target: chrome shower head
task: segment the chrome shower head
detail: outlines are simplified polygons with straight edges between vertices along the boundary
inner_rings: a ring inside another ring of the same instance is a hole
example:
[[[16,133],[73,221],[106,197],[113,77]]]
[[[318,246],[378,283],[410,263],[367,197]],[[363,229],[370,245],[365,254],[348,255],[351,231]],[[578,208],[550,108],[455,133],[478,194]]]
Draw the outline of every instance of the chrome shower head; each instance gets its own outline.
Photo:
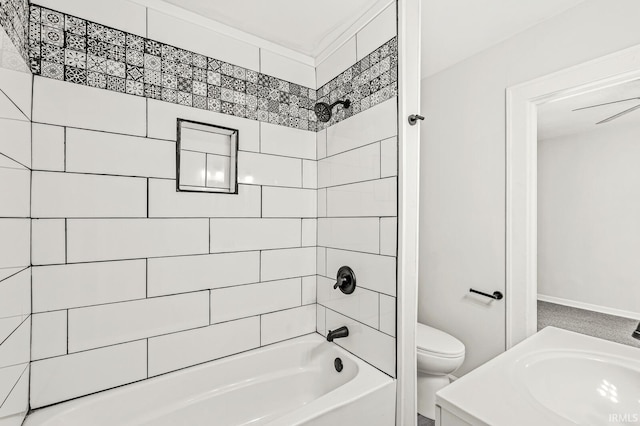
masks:
[[[332,111],[333,107],[339,104],[343,105],[344,108],[350,108],[350,101],[351,100],[347,99],[343,101],[337,101],[330,105],[324,102],[320,102],[316,103],[314,107],[314,111],[319,121],[327,123],[331,119],[332,115]]]

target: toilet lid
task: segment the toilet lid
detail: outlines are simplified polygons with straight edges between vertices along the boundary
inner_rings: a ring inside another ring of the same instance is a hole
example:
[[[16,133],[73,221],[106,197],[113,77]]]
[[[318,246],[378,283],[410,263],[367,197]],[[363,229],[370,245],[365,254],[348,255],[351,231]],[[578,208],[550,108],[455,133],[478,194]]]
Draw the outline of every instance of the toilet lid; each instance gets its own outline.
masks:
[[[430,353],[446,357],[454,357],[463,355],[465,351],[464,344],[454,337],[440,330],[418,323],[416,336],[417,350],[423,352]]]

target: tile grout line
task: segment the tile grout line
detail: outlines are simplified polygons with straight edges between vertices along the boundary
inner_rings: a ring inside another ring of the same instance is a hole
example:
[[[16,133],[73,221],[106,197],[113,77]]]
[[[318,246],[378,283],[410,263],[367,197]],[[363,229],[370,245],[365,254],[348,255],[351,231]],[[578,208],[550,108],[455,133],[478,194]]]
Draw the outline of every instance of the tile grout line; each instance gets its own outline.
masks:
[[[315,274],[311,274],[309,275],[302,275],[278,278],[262,281],[258,280],[229,286],[211,289],[205,288],[201,288],[191,289],[176,293],[165,293],[147,297],[141,297],[121,300],[117,300],[99,303],[92,303],[87,305],[77,306],[67,306],[51,309],[39,310],[33,314],[36,314],[57,312],[69,309],[77,309],[95,307],[138,301],[138,302],[143,301],[146,299],[157,299],[167,297],[179,296],[207,291],[213,291],[225,289],[232,289],[238,287],[254,286],[266,283],[274,283],[317,276]],[[11,276],[14,276],[21,272],[29,268],[27,267]],[[328,279],[330,278],[322,276]]]
[[[382,248],[381,244],[382,236],[382,218],[378,217],[378,254],[382,254]]]
[[[64,263],[67,264],[68,262],[68,219],[64,217],[64,240],[65,248]]]
[[[149,207],[150,201],[150,178],[147,178],[146,181],[146,217],[149,218],[150,218],[150,214],[149,216],[150,211]]]
[[[69,341],[70,337],[69,330],[69,309],[67,309],[66,312],[66,353],[68,356],[69,352]]]
[[[154,256],[150,256],[149,259],[170,259],[183,258],[197,256],[220,255],[225,255],[242,254],[262,252],[275,251],[308,250],[307,249],[316,248],[313,246],[304,247],[294,246],[289,247],[271,248],[256,248],[248,250],[236,251],[229,251],[209,253],[205,252],[196,252],[192,253]],[[39,268],[48,266],[81,265],[118,262],[123,262],[141,260],[147,259],[145,258],[147,257],[140,256],[136,257],[103,259],[86,260],[67,263],[50,263],[34,265],[34,267]],[[365,254],[370,254],[372,253],[353,251],[355,250],[331,248],[333,250],[339,250]],[[372,254],[375,256],[394,257],[391,256]],[[28,268],[29,266],[24,267]]]
[[[235,353],[221,356],[212,360],[205,361],[177,368],[152,376],[153,378],[158,377],[165,376],[171,373],[188,369],[189,368],[205,364],[211,361],[224,359],[233,356],[249,352],[259,347],[251,347],[251,348]],[[97,394],[105,390],[121,388],[129,384],[138,383],[142,382],[148,378],[142,379],[127,382],[94,392],[78,397],[70,399],[73,400],[79,399],[85,396],[89,396]],[[267,346],[282,342],[289,341],[308,334],[314,334],[312,332],[300,335],[296,335],[292,337],[283,339],[266,345]],[[140,341],[145,339],[140,339],[136,340],[112,345],[113,346],[118,346]],[[62,402],[66,402],[66,400],[52,404],[56,405]],[[99,349],[107,348],[111,346],[98,348]],[[73,352],[76,353],[86,352],[85,350],[80,352]],[[52,359],[57,357],[53,357],[51,358],[43,358],[46,359]]]
[[[145,258],[145,298],[146,300],[149,296],[148,295],[148,291],[149,271],[149,259]]]
[[[67,173],[67,128],[65,125],[63,128],[63,147],[64,151],[63,162],[63,172]]]

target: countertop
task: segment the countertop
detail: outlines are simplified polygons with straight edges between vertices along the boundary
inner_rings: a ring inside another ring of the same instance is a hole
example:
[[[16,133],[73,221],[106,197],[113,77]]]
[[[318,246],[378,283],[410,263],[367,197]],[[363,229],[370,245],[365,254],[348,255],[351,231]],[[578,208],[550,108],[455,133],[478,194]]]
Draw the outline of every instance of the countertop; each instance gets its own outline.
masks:
[[[474,425],[509,426],[529,426],[554,425],[563,426],[577,424],[549,410],[537,402],[519,377],[522,365],[522,359],[530,356],[535,353],[554,351],[580,351],[600,353],[640,361],[640,349],[552,327],[547,327],[539,332],[442,389],[436,395],[436,404]],[[572,403],[572,395],[566,395],[567,404]]]

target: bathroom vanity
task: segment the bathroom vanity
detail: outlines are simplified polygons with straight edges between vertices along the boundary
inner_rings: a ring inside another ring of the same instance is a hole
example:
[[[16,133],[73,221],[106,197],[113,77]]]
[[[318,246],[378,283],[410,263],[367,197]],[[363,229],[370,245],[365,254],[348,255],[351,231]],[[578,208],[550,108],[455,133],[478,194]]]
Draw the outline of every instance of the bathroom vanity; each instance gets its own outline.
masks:
[[[640,425],[640,349],[552,327],[548,327],[529,338],[438,392],[436,398],[436,426],[489,425],[493,426],[586,425]]]

